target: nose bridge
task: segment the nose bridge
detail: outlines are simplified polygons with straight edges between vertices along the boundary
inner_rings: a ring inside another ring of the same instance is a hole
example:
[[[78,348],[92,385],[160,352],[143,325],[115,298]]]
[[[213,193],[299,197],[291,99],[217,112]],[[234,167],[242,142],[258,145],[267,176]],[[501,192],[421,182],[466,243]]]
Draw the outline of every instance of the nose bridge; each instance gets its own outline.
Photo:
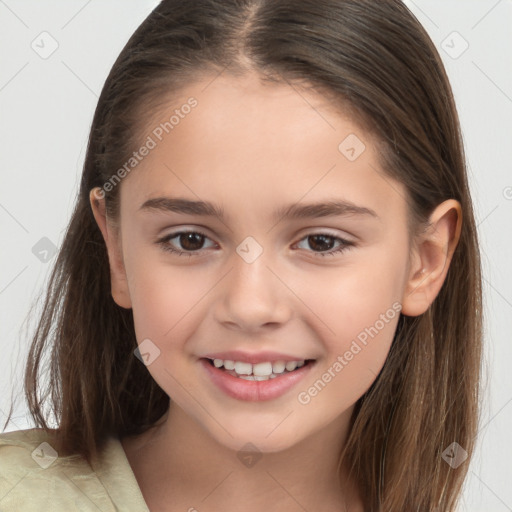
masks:
[[[284,286],[272,270],[271,251],[266,250],[254,237],[249,236],[238,245],[233,260],[233,265],[223,289],[222,309],[218,320],[238,324],[239,328],[252,329],[268,323],[280,323],[285,321],[289,314],[289,308]]]

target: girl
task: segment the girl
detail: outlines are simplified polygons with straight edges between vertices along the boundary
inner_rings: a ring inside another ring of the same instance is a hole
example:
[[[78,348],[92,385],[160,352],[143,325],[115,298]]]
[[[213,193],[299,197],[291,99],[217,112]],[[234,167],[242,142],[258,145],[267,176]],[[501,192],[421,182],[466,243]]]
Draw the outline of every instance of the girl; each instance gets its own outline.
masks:
[[[481,285],[479,252],[458,119],[449,83],[438,53],[419,22],[400,1],[322,0],[163,0],[126,44],[105,82],[94,116],[77,203],[49,283],[48,294],[27,362],[25,392],[37,428],[0,435],[0,505],[2,510],[265,511],[454,512],[475,444],[481,350]],[[51,344],[51,379],[44,395],[38,391],[42,353]],[[59,427],[50,429],[43,408],[48,395]]]

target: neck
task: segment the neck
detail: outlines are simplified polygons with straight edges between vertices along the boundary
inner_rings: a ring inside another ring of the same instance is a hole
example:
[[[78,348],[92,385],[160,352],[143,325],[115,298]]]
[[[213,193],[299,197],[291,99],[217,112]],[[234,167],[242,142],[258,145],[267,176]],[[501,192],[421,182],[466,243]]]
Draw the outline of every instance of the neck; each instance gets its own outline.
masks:
[[[353,512],[363,510],[354,505],[359,499],[354,482],[348,482],[345,471],[338,472],[339,455],[343,447],[348,430],[348,423],[352,409],[320,431],[285,450],[269,453],[253,452],[236,452],[220,444],[178,406],[172,402],[169,410],[154,427],[135,439],[126,438],[122,440],[128,458],[148,505],[153,510],[222,510],[226,512],[243,509],[247,512],[265,510],[272,511],[297,509]]]

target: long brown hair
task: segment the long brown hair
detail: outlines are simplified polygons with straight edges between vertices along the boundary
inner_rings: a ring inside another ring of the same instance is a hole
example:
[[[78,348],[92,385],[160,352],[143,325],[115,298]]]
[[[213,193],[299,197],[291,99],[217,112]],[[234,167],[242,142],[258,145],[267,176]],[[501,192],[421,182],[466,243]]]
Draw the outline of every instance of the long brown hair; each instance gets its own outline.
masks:
[[[168,408],[169,398],[132,352],[137,347],[132,311],[118,307],[111,297],[109,264],[105,244],[88,203],[90,189],[104,185],[140,144],[151,112],[156,112],[165,99],[206,71],[241,73],[253,68],[274,81],[306,83],[332,96],[337,105],[347,108],[379,140],[381,165],[387,174],[405,185],[412,224],[418,227],[439,203],[452,197],[460,202],[463,216],[462,231],[445,282],[428,311],[418,317],[400,316],[393,344],[382,371],[367,392],[357,402],[343,458],[359,483],[367,511],[454,511],[474,448],[478,424],[482,326],[480,257],[458,117],[448,78],[436,49],[420,23],[400,0],[163,0],[134,33],[115,62],[100,94],[91,129],[80,188],[74,210],[49,281],[43,309],[29,352],[24,383],[27,402],[35,424],[51,432],[42,407],[50,397],[50,410],[58,421],[58,453],[77,453],[89,460],[110,433],[120,437],[142,433],[155,423]],[[455,469],[443,460],[442,453],[455,440],[468,454],[470,459]],[[107,211],[114,219],[119,212],[119,185],[106,192]],[[44,351],[51,347],[48,384],[43,393],[39,372]]]

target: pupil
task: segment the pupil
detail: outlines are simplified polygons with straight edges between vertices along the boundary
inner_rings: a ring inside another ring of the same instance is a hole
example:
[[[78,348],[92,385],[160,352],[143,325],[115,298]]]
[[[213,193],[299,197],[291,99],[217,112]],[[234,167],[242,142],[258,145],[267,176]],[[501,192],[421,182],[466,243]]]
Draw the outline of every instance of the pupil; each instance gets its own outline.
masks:
[[[320,244],[316,243],[310,244],[311,247],[316,250],[315,245],[319,251],[320,250],[331,249],[333,247],[326,247],[332,245],[332,241],[333,237],[322,235],[313,235],[308,238],[313,239],[320,239],[324,241],[324,243],[320,243]],[[325,240],[327,239],[331,240],[331,243],[326,243]]]
[[[202,235],[195,233],[185,233],[187,234],[182,234],[180,238],[181,238],[180,242],[185,249],[194,250],[201,248],[202,242],[204,237]],[[200,242],[194,246],[194,238],[199,238]]]

